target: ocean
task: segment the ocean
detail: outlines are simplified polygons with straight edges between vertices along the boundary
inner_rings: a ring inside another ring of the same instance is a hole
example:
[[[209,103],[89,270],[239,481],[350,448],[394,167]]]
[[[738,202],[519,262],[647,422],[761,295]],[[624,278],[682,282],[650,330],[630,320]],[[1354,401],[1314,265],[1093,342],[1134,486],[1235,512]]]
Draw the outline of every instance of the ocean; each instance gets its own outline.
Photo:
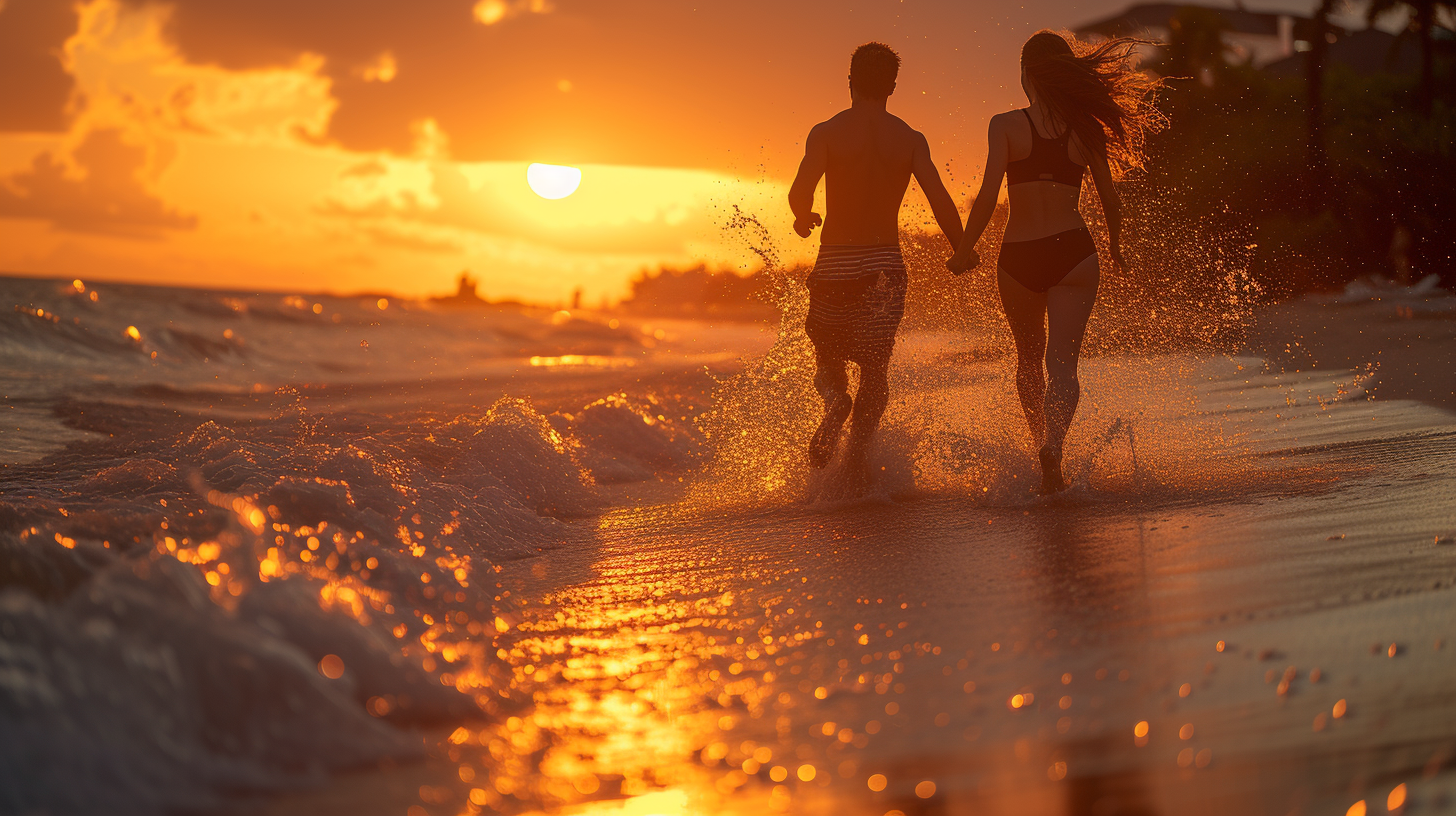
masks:
[[[1453,803],[1455,745],[1456,415],[1430,401],[1379,398],[1380,367],[1292,368],[1240,345],[1096,342],[1082,364],[1083,400],[1066,452],[1071,490],[1044,498],[1014,389],[1005,331],[984,314],[961,331],[910,318],[898,344],[890,407],[870,459],[876,480],[868,496],[848,493],[838,472],[809,470],[804,447],[819,415],[799,288],[779,280],[780,325],[659,319],[534,307],[4,278],[0,378],[0,809],[7,813],[542,814],[1260,814],[1435,811]],[[1450,332],[1456,305],[1440,291],[1380,290],[1292,303],[1302,319],[1369,326],[1400,319]]]

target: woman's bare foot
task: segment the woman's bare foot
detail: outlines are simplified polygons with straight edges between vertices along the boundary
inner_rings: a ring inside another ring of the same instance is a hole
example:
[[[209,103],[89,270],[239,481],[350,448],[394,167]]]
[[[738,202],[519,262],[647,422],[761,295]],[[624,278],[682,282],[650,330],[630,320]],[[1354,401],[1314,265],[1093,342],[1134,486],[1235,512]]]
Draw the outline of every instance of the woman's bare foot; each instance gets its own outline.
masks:
[[[832,459],[837,448],[843,425],[852,410],[853,403],[847,394],[839,396],[831,402],[826,403],[824,418],[812,438],[809,447],[809,457],[811,468],[825,468]]]
[[[1054,494],[1067,488],[1061,472],[1062,455],[1060,450],[1055,450],[1048,446],[1042,446],[1039,451],[1039,457],[1042,470],[1042,483],[1041,492],[1045,495]]]

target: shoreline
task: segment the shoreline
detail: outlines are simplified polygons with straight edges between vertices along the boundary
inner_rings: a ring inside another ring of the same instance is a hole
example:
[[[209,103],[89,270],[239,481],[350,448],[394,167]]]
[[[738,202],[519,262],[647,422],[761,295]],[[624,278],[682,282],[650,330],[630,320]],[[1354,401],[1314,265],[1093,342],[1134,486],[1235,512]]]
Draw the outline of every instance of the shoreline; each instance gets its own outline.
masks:
[[[1355,371],[1369,376],[1362,382],[1366,393],[1378,400],[1412,400],[1456,412],[1456,297],[1444,295],[1439,297],[1390,297],[1351,301],[1340,298],[1310,296],[1258,309],[1244,347],[1266,359],[1266,371],[1273,373],[1300,372],[1309,369]]]

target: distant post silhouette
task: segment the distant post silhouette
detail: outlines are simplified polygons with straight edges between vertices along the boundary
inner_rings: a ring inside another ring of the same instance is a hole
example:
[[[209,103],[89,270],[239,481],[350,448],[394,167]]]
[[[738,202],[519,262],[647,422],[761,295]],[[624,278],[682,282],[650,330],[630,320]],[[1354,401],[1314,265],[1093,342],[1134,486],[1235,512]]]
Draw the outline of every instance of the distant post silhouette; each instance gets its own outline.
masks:
[[[459,298],[474,298],[478,297],[477,287],[479,283],[471,277],[468,270],[460,272],[456,296]]]

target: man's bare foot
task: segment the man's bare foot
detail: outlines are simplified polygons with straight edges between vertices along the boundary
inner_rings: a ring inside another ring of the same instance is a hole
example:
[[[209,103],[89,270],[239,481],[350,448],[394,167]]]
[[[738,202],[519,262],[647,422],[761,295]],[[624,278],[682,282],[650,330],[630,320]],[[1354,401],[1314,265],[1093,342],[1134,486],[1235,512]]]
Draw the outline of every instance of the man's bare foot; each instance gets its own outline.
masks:
[[[867,492],[870,486],[870,475],[865,446],[852,440],[847,448],[843,466],[844,487],[847,496],[858,497]]]
[[[852,410],[853,404],[848,394],[839,396],[831,402],[826,403],[824,418],[812,438],[809,447],[809,459],[812,468],[825,468],[832,459],[837,448],[843,425]]]
[[[1041,493],[1045,495],[1054,494],[1067,488],[1061,472],[1061,464],[1062,458],[1060,450],[1054,450],[1049,446],[1042,446],[1039,451],[1039,457],[1042,470],[1042,482]]]

